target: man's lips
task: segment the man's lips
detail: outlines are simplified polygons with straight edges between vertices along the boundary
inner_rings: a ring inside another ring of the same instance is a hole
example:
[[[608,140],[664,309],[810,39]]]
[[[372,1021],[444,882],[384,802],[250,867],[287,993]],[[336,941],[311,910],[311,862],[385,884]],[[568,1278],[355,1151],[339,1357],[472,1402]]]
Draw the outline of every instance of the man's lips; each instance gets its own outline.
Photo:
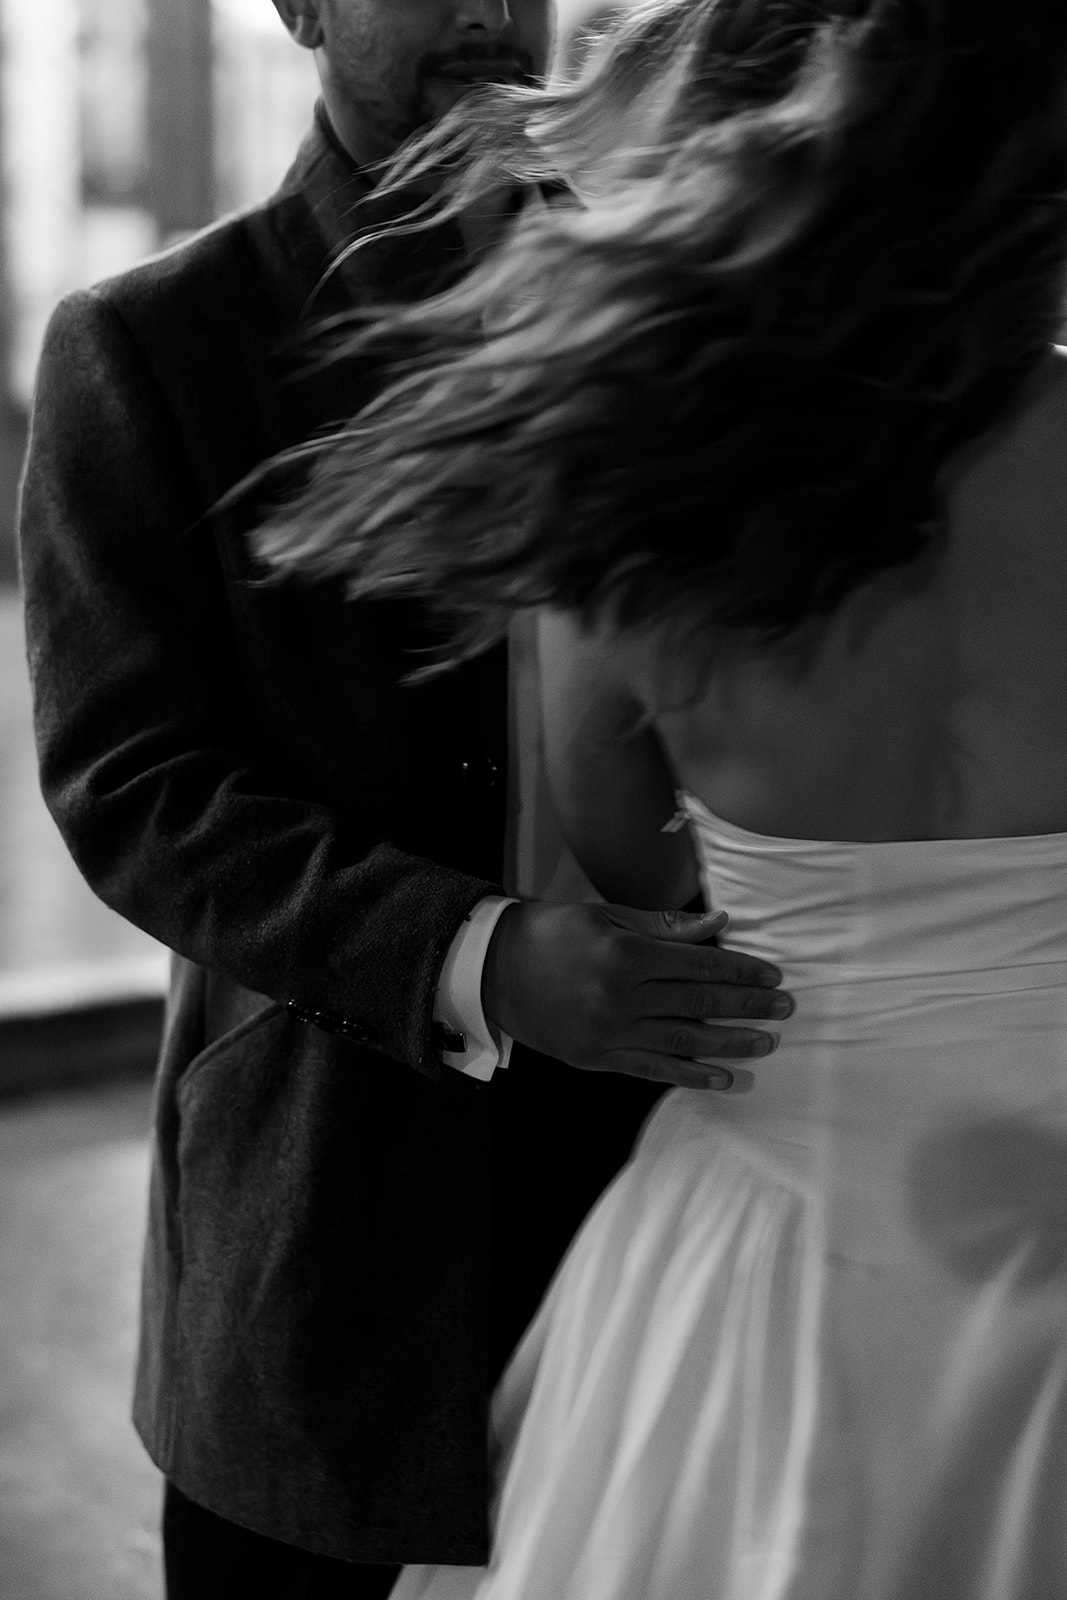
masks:
[[[530,69],[516,57],[499,57],[495,58],[444,60],[430,64],[425,71],[427,76],[460,83],[503,82],[521,83],[529,81],[531,76]]]

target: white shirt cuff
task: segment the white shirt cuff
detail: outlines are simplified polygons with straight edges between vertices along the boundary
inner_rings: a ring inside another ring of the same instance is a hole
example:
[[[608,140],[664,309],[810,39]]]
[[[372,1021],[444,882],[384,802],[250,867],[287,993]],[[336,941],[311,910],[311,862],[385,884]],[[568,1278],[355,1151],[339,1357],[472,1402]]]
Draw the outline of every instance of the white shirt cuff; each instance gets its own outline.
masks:
[[[474,905],[454,937],[445,958],[434,1000],[433,1019],[451,1033],[462,1036],[465,1048],[461,1050],[441,1050],[444,1063],[480,1081],[490,1081],[495,1070],[508,1066],[513,1040],[490,1024],[484,1014],[481,1001],[481,986],[485,959],[489,943],[500,916],[506,907],[517,902],[514,898],[488,895]]]

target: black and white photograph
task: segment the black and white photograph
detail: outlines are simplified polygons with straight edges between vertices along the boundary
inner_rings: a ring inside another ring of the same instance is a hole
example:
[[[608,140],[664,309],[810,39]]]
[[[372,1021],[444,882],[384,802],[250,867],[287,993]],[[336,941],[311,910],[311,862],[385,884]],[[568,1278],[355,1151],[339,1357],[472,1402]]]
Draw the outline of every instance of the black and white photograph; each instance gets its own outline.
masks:
[[[1062,0],[77,0],[0,1],[0,1600],[1067,1600],[1067,9]]]

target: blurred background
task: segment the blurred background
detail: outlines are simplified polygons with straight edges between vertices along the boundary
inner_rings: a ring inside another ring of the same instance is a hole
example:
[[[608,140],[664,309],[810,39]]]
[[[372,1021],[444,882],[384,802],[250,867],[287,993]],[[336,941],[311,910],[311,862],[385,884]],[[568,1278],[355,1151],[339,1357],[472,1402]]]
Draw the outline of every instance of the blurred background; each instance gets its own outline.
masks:
[[[145,1194],[151,1073],[166,981],[167,953],[96,901],[72,865],[38,794],[21,626],[14,534],[18,481],[38,353],[46,320],[63,294],[121,270],[233,209],[266,198],[284,174],[309,123],[317,87],[311,58],[291,43],[268,0],[0,0],[0,1600],[158,1600],[162,1593],[157,1525],[160,1484],[128,1421]],[[623,7],[591,0],[561,0],[561,62],[577,64],[585,28]]]

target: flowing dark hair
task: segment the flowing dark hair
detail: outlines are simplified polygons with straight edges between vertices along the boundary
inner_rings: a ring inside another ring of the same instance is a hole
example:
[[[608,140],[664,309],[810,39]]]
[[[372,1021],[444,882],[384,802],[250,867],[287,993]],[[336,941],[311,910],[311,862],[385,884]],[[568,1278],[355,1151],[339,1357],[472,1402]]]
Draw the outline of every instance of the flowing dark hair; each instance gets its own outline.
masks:
[[[452,291],[345,332],[344,349],[386,345],[397,362],[389,389],[330,441],[316,443],[308,487],[260,533],[260,551],[279,571],[344,577],[355,597],[408,591],[449,612],[459,655],[497,639],[515,609],[549,604],[622,629],[673,619],[708,636],[726,629],[760,647],[795,639],[869,579],[933,551],[940,526],[943,469],[1017,408],[1058,334],[1067,250],[1067,4],[1054,0],[697,0],[649,0],[603,41],[577,84],[486,94],[403,154],[383,186],[401,188],[432,167],[443,179],[428,210],[450,215],[494,183],[526,185],[575,174],[583,205],[528,205],[504,241]]]

